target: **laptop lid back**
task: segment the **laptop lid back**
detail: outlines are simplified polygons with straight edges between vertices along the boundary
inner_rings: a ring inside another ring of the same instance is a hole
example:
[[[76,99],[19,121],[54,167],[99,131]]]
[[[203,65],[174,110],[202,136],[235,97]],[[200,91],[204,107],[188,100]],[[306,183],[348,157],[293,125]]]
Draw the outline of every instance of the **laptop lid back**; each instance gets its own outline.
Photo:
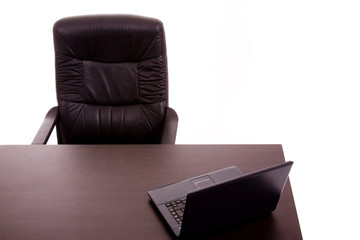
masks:
[[[181,237],[191,237],[203,235],[210,232],[227,228],[240,223],[245,222],[275,210],[277,204],[286,182],[293,163],[290,161],[285,163],[280,164],[261,170],[240,176],[240,177],[210,187],[192,191],[188,195],[183,221],[180,234]]]

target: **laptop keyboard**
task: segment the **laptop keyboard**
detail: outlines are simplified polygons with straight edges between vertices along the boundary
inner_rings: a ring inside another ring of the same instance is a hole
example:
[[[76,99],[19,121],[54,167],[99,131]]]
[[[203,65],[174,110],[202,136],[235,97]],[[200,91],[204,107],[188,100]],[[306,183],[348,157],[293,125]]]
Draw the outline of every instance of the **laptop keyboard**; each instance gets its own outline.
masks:
[[[185,208],[186,200],[186,198],[182,199],[181,199],[170,202],[166,204],[165,204],[167,208],[178,224],[182,224],[183,216]]]

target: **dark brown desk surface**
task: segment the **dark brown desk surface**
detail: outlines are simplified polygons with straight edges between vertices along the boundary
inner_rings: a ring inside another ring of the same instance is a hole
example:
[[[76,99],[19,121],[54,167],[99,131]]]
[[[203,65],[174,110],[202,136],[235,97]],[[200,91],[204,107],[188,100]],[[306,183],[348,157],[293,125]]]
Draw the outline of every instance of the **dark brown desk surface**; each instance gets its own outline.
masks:
[[[144,146],[124,145],[71,146],[61,145],[33,146],[0,146],[0,239],[87,239],[172,239],[167,229],[149,202],[147,190],[235,164],[245,173],[263,168],[278,163],[285,162],[281,145],[148,145]],[[288,182],[276,210],[271,215],[215,236],[210,239],[302,239],[291,188]]]

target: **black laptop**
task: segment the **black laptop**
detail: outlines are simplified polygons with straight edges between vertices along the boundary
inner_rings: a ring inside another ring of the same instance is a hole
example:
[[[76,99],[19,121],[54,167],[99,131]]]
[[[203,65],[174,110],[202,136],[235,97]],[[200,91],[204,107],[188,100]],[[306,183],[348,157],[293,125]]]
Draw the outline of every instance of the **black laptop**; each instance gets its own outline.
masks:
[[[148,191],[148,195],[176,237],[187,238],[200,236],[211,233],[212,231],[224,229],[240,223],[246,222],[271,212],[275,209],[288,177],[293,162],[289,161],[284,163],[273,166],[247,174],[243,174],[237,167],[233,166],[212,172],[176,183],[158,188]]]

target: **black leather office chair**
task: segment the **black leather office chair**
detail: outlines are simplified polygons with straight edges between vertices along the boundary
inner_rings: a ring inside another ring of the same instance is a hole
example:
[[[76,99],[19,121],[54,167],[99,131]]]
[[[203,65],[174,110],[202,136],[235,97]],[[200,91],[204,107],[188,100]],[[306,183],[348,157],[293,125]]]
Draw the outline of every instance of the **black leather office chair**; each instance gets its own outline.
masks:
[[[55,50],[56,76],[56,86],[58,106],[53,108],[49,111],[32,144],[46,144],[55,125],[56,125],[58,144],[155,144],[159,143],[170,144],[175,144],[178,119],[176,112],[168,106],[168,81],[166,48],[163,24],[158,19],[129,15],[89,15],[64,18],[56,22],[53,29]]]

